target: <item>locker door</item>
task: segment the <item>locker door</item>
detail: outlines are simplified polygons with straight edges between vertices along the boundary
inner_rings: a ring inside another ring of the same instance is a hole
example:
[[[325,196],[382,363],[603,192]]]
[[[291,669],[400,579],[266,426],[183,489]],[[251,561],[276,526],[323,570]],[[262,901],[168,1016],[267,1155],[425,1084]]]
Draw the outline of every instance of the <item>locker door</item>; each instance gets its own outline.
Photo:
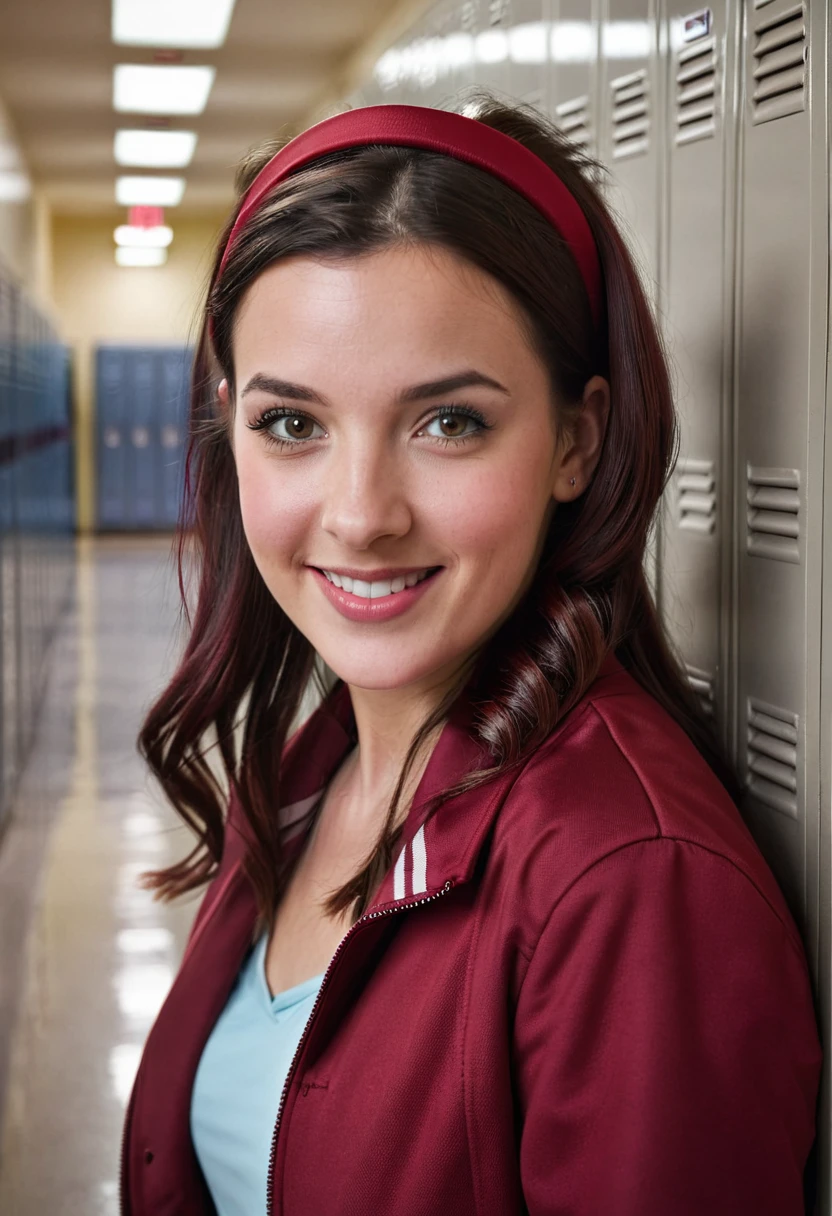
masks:
[[[511,90],[511,78],[508,33],[514,19],[514,0],[480,0],[476,14],[476,32],[474,36],[475,82],[493,91],[498,99],[510,100]]]
[[[818,747],[821,512],[828,236],[826,157],[821,80],[823,45],[819,41],[814,61],[806,5],[787,0],[745,4],[743,150],[740,169],[742,242],[738,350],[738,415],[736,465],[738,561],[736,734],[739,758],[748,787],[747,817],[805,932],[811,955],[816,951],[819,810]],[[817,66],[817,112],[809,114],[809,70]],[[818,22],[823,18],[822,6],[815,5]],[[818,125],[818,136],[812,139],[812,120]]]
[[[662,133],[662,101],[657,63],[657,0],[601,0],[602,16],[600,34],[600,116],[598,153],[610,172],[608,200],[634,253],[649,298],[657,302],[659,274],[659,180]],[[651,587],[657,589],[657,535],[650,539],[645,567]]]
[[[418,77],[420,96],[417,104],[439,108],[447,103],[450,87],[450,74],[446,56],[446,40],[454,12],[447,0],[435,5],[415,28],[411,46]]]
[[[451,95],[456,96],[474,83],[476,71],[474,43],[477,5],[476,0],[463,0],[453,6],[453,18],[449,32],[448,57],[450,74],[448,88]]]
[[[160,474],[158,484],[160,488],[160,500],[157,510],[157,518],[162,526],[175,527],[178,520],[182,492],[188,409],[188,384],[191,354],[190,350],[171,349],[160,353],[160,407],[159,430]]]
[[[730,570],[732,535],[731,375],[733,307],[733,170],[737,123],[729,111],[737,63],[737,36],[726,28],[726,0],[714,0],[711,8],[692,14],[687,0],[669,0],[667,18],[668,73],[667,180],[667,227],[664,287],[665,335],[671,360],[680,427],[679,459],[664,504],[660,598],[665,623],[685,661],[689,678],[707,712],[716,716],[723,736],[730,736],[728,697]]]
[[[126,504],[126,446],[127,440],[124,417],[126,388],[124,355],[120,347],[99,347],[96,353],[96,400],[98,529],[102,530],[123,528],[127,525]]]
[[[598,153],[597,135],[598,125],[598,50],[599,24],[598,3],[587,4],[582,0],[552,0],[556,6],[556,16],[552,23],[550,42],[549,96],[551,117],[574,144],[594,156]]]
[[[548,91],[551,74],[549,68],[550,26],[549,13],[551,0],[514,0],[511,13],[511,26],[508,31],[508,46],[510,73],[510,91],[513,97],[533,105],[545,113],[548,109],[549,98]]]
[[[658,276],[658,239],[659,149],[661,137],[661,102],[656,61],[656,0],[605,0],[606,11],[601,24],[601,127],[598,152],[612,174],[610,202],[620,215],[645,278],[649,295],[655,299]]]
[[[131,526],[136,529],[151,528],[157,525],[157,506],[156,477],[159,460],[158,429],[156,422],[159,407],[157,381],[157,353],[152,349],[141,348],[129,352],[130,377],[129,416],[127,423],[129,461],[128,472],[129,517]]]

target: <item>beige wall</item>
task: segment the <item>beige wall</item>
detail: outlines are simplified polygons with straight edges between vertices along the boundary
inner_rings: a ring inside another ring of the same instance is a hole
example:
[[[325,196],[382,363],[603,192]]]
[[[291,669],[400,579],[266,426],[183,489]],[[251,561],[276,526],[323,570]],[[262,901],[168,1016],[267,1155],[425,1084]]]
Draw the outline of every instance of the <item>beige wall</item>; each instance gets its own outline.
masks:
[[[124,212],[114,212],[112,218],[55,216],[52,225],[52,289],[61,335],[74,351],[77,517],[79,529],[86,532],[93,526],[95,497],[93,357],[96,344],[108,342],[141,343],[185,343],[195,338],[196,319],[208,279],[215,242],[226,217],[222,215],[178,220],[175,212],[168,212],[166,218],[175,231],[167,263],[159,268],[122,268],[115,265],[113,231],[116,225],[124,222]]]
[[[54,322],[55,320],[51,297],[51,218],[48,204],[44,196],[33,188],[8,112],[0,98],[0,269],[11,274],[12,278],[22,285],[35,304]]]

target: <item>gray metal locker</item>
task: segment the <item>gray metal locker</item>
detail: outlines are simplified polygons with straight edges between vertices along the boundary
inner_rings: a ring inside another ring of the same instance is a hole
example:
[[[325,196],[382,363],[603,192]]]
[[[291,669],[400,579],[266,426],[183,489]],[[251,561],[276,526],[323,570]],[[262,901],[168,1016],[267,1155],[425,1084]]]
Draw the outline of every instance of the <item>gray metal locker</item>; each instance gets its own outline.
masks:
[[[597,0],[589,4],[581,0],[553,0],[556,10],[550,39],[549,100],[551,117],[572,142],[593,156],[597,154],[597,133],[599,106],[599,75],[598,71],[599,7]]]
[[[822,215],[813,187],[813,161],[821,150],[813,146],[808,98],[809,30],[804,5],[776,0],[767,4],[748,4],[745,12],[743,124],[740,172],[742,243],[738,269],[736,510],[735,523],[738,551],[736,739],[738,759],[748,784],[747,816],[804,929],[810,949],[817,949],[818,727],[820,647],[821,503],[824,409],[825,347],[811,338],[826,322],[827,268],[817,257],[818,223],[826,241],[825,186]]]
[[[821,662],[830,667],[821,646],[823,578],[829,583],[832,561],[823,561],[824,449],[829,337],[829,122],[827,110],[828,6],[782,0],[747,2],[743,10],[743,76],[739,187],[742,246],[738,263],[736,484],[737,596],[733,613],[737,655],[735,725],[738,758],[748,786],[745,814],[801,925],[819,994],[822,1035],[827,1045],[830,1026],[829,701],[821,718]],[[830,1211],[829,1073],[827,1065],[819,1129],[819,1211]]]
[[[685,662],[689,678],[707,712],[716,716],[722,736],[729,738],[730,589],[733,533],[732,398],[734,251],[734,164],[737,130],[731,103],[738,61],[738,22],[727,25],[726,0],[716,0],[710,8],[692,14],[684,0],[669,0],[665,31],[668,112],[666,158],[666,199],[662,289],[664,332],[670,354],[680,426],[680,453],[664,504],[659,598],[664,620]]]
[[[509,91],[512,96],[531,104],[545,113],[549,110],[549,90],[552,78],[550,57],[551,41],[550,0],[513,0],[511,11],[511,26],[508,31],[509,75]]]
[[[509,99],[511,91],[511,73],[508,43],[508,30],[514,19],[512,0],[480,0],[475,17],[476,22],[474,39],[475,51],[475,83],[485,85],[497,95]]]
[[[448,82],[448,95],[454,95],[474,84],[476,77],[476,69],[474,37],[477,25],[477,0],[461,0],[461,2],[451,5],[452,17],[449,35],[455,40],[448,56],[451,64]]]
[[[610,201],[628,231],[651,297],[655,298],[655,285],[659,272],[658,200],[659,196],[659,150],[661,145],[663,121],[659,74],[656,61],[657,45],[656,0],[604,0],[605,8],[600,31],[600,109],[599,154],[612,173]]]
[[[599,79],[600,86],[598,155],[610,171],[607,197],[632,250],[649,298],[656,304],[661,273],[659,228],[660,152],[664,139],[663,88],[657,62],[657,0],[601,0]],[[648,579],[655,591],[658,580],[658,537],[655,533],[650,539],[646,563]]]

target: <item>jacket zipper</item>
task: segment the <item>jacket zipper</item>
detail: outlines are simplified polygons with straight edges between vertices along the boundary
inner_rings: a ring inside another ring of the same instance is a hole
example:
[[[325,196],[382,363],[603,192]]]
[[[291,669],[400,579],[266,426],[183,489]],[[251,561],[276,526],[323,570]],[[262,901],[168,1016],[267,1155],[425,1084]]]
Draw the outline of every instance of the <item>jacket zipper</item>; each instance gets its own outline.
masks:
[[[365,914],[352,926],[341,940],[332,957],[325,973],[315,1001],[291,1062],[281,1094],[271,1145],[267,1181],[266,1211],[268,1216],[273,1216],[273,1196],[277,1141],[283,1108],[296,1066],[331,973],[342,950],[359,926],[383,916],[394,914],[434,901],[450,891],[455,882],[450,878],[439,891],[422,899],[396,905],[396,906]]]

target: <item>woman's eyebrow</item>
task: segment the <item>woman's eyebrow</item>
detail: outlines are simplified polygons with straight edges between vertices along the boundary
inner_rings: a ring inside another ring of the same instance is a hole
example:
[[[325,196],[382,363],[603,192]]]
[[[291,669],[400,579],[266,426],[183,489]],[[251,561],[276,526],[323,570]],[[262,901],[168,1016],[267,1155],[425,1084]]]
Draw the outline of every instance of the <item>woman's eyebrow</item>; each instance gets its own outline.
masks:
[[[478,386],[490,387],[508,395],[510,391],[493,378],[471,368],[452,375],[410,387],[402,391],[398,398],[399,404],[407,404],[453,392],[465,387]],[[312,389],[305,386],[261,373],[256,373],[247,383],[241,394],[241,398],[253,391],[260,391],[289,399],[315,403],[326,407],[330,403]]]

